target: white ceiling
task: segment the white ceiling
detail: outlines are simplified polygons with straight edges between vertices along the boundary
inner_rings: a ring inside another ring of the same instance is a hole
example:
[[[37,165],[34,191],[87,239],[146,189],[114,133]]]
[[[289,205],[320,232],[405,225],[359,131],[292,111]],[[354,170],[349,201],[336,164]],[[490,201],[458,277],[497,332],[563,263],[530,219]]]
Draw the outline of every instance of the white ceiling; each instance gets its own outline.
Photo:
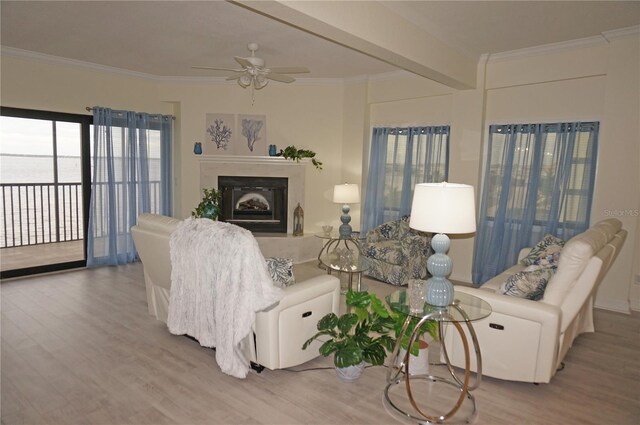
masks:
[[[303,76],[317,78],[342,78],[383,73],[396,70],[394,66],[226,1],[2,1],[0,5],[0,43],[4,46],[159,76],[224,76],[228,73],[190,69],[192,65],[223,67],[237,67],[232,56],[249,56],[245,45],[253,40],[261,45],[257,55],[266,59],[268,66],[307,66],[312,72]],[[607,31],[640,24],[640,1],[383,1],[385,7],[469,57],[476,59],[483,53],[495,53],[595,36]]]

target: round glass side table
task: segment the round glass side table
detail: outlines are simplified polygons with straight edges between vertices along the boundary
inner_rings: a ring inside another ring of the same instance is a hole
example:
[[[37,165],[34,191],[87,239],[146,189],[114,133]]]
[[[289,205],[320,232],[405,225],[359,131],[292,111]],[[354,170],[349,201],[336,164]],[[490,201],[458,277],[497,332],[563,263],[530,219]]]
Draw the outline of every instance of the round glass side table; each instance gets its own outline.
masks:
[[[400,289],[387,296],[386,300],[390,308],[407,316],[388,363],[387,376],[387,383],[384,393],[386,402],[393,412],[405,419],[410,419],[422,424],[436,424],[457,422],[471,423],[477,415],[475,399],[471,391],[477,388],[481,383],[482,366],[481,353],[477,338],[471,322],[482,319],[490,315],[492,311],[491,306],[480,298],[464,293],[455,292],[453,303],[446,307],[438,307],[425,303],[421,311],[416,312],[415,306],[410,306],[408,292]],[[398,358],[402,340],[408,333],[412,321],[415,325],[409,336],[409,346],[413,345],[419,336],[419,330],[427,320],[438,321],[442,353],[449,376],[445,377],[430,375],[411,375],[409,371],[410,356],[408,351],[399,363]],[[416,399],[417,395],[412,387],[412,381],[425,381],[453,386],[460,394],[454,406],[447,413],[434,415],[426,413],[424,406],[420,406]],[[465,360],[464,377],[458,377],[449,359],[443,336],[443,326],[448,326],[458,332],[463,344]],[[412,410],[401,407],[401,403],[393,397],[391,389],[401,383],[405,384],[407,397]],[[475,383],[470,384],[471,367],[470,363],[471,359],[468,340],[462,325],[465,325],[471,339],[477,362]],[[459,420],[456,416],[466,398],[471,404],[471,411],[468,416]]]
[[[329,274],[335,271],[342,273],[346,273],[348,277],[348,290],[353,290],[353,280],[354,274],[357,278],[356,292],[367,290],[362,283],[362,273],[369,269],[369,260],[360,252],[360,245],[357,239],[342,239],[335,233],[336,239],[328,238],[329,240],[322,249],[318,257],[319,261],[326,269]]]

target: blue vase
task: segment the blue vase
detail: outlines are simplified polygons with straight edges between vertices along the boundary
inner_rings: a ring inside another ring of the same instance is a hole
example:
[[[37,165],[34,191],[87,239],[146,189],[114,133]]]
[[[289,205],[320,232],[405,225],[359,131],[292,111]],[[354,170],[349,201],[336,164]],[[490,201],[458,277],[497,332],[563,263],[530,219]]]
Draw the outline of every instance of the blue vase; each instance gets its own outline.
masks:
[[[202,146],[201,142],[196,142],[194,145],[194,153],[197,155],[201,155],[202,153]]]
[[[218,208],[215,206],[209,206],[207,207],[206,207],[202,214],[203,219],[204,218],[208,218],[212,220],[216,221],[218,216]]]
[[[276,156],[276,145],[272,144],[270,145],[269,146],[269,156]]]

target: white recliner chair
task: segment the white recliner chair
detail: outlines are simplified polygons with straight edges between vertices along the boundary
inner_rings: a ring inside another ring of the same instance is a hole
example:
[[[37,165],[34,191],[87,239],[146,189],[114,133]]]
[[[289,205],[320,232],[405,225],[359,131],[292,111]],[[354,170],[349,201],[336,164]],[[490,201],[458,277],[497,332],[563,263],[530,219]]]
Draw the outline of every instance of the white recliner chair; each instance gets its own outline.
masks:
[[[557,371],[576,337],[582,333],[594,331],[593,312],[595,295],[599,285],[624,245],[627,233],[618,219],[606,219],[597,223],[584,232],[573,237],[562,247],[557,271],[549,281],[542,299],[535,301],[504,295],[495,291],[509,276],[524,269],[523,265],[517,264],[478,288],[455,286],[456,292],[471,294],[488,302],[492,308],[492,314],[484,319],[473,322],[482,355],[482,374],[500,379],[538,383],[548,383]],[[459,367],[464,367],[464,353],[462,343],[456,332],[446,332],[445,341],[452,363]],[[520,260],[530,252],[528,248],[520,251]],[[472,351],[471,367],[475,371],[476,359]]]
[[[273,370],[295,366],[306,362],[318,356],[320,341],[302,351],[302,344],[317,332],[317,321],[330,311],[338,315],[340,298],[340,283],[336,277],[328,275],[320,275],[295,284],[286,288],[284,296],[279,303],[267,310],[257,313],[254,325],[254,335],[250,335],[244,342],[243,349],[247,358],[256,364]],[[166,323],[168,317],[171,281],[170,236],[180,221],[174,218],[153,214],[144,214],[139,216],[137,225],[132,227],[131,232],[143,266],[149,314]]]

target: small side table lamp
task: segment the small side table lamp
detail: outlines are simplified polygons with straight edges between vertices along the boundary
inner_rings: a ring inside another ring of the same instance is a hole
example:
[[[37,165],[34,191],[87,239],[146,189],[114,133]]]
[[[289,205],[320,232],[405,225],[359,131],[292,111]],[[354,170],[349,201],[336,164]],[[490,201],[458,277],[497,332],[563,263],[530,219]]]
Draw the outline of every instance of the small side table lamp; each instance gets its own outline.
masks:
[[[350,208],[348,204],[356,204],[360,202],[360,197],[358,185],[345,183],[340,185],[335,185],[333,195],[333,203],[343,204],[341,218],[342,224],[339,228],[339,234],[341,239],[347,239],[351,237],[352,229],[349,223],[352,220],[349,214]]]
[[[421,231],[436,233],[431,240],[431,244],[435,252],[427,261],[427,268],[432,277],[427,280],[426,289],[426,302],[432,305],[443,307],[450,305],[453,301],[454,287],[447,278],[452,269],[452,261],[446,253],[451,243],[447,234],[463,234],[475,232],[476,228],[474,194],[473,187],[468,185],[443,182],[444,183],[424,183],[415,185],[410,221],[411,228]]]

